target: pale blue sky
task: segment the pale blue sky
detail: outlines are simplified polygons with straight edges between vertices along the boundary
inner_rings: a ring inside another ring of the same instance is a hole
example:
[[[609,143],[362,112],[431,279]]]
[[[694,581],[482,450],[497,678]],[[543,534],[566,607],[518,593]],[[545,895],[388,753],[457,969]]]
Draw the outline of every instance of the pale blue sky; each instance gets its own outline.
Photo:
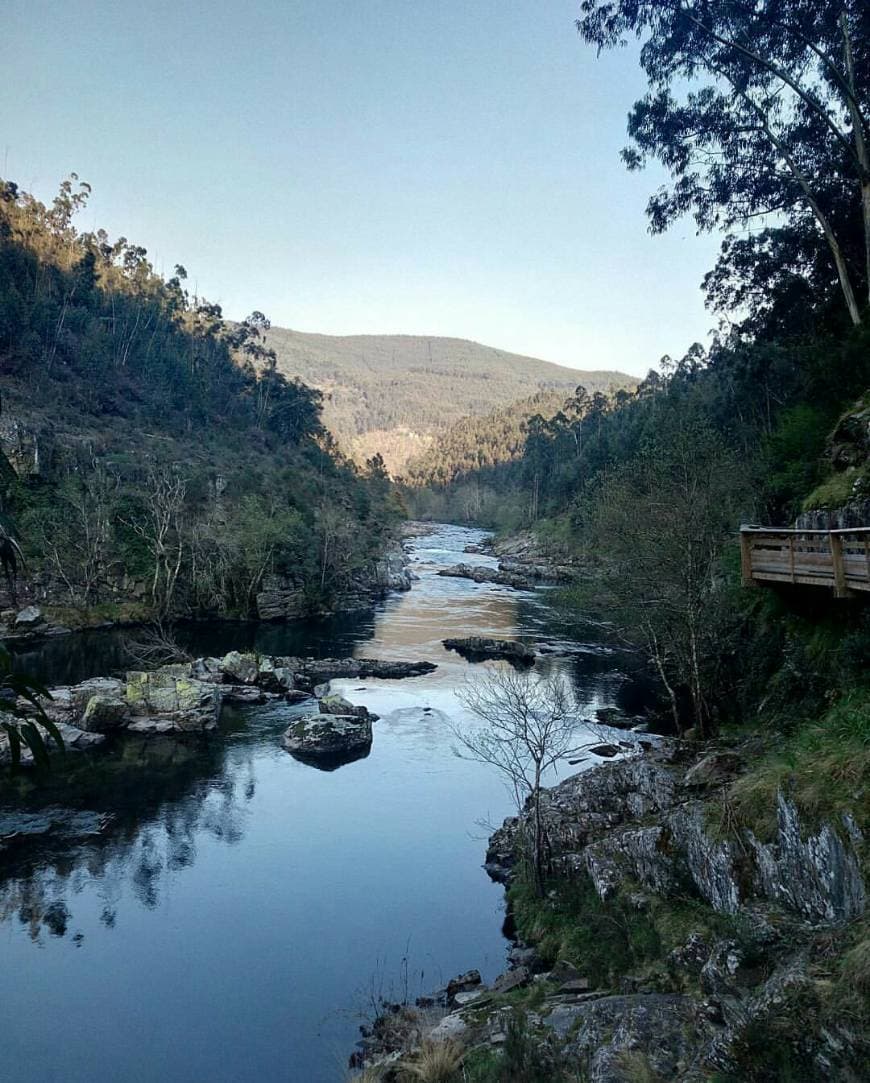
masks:
[[[576,0],[269,0],[190,2],[179,0],[3,0],[0,51],[5,98],[0,148],[3,173],[46,199],[71,169],[95,187],[82,227],[101,226],[146,246],[159,269],[183,262],[200,292],[237,318],[258,307],[278,325],[328,333],[406,333],[454,335],[580,367],[618,367],[641,374],[664,353],[679,354],[713,325],[698,286],[718,247],[686,221],[664,237],[649,237],[643,212],[647,195],[663,178],[656,170],[630,176],[618,161],[628,107],[644,86],[632,52],[597,57],[575,33]]]

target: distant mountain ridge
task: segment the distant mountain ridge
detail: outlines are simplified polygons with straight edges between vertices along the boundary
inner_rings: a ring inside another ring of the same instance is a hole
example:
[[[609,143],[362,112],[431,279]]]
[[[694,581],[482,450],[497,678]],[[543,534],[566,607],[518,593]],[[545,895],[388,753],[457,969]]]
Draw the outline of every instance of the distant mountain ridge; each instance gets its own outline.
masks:
[[[323,420],[346,452],[360,462],[380,451],[392,473],[401,473],[410,458],[424,452],[438,435],[463,418],[481,416],[542,391],[570,391],[582,383],[590,393],[635,387],[636,379],[618,371],[573,369],[463,339],[436,336],[380,335],[331,336],[274,327],[267,333],[266,344],[276,351],[279,371],[289,377],[296,377],[324,392]]]

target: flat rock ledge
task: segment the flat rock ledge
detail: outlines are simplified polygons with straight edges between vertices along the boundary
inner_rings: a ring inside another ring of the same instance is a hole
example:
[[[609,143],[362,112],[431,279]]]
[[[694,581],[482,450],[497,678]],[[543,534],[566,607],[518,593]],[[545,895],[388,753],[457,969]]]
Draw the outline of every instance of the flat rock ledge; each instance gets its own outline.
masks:
[[[441,569],[436,573],[440,576],[467,579],[479,584],[493,584],[508,587],[512,589],[527,591],[533,589],[533,584],[530,578],[525,575],[503,569],[472,565],[462,563]]]
[[[533,665],[537,656],[533,648],[522,642],[502,639],[477,637],[449,638],[442,641],[445,648],[454,651],[471,662],[490,660],[506,660],[516,666],[525,667]]]

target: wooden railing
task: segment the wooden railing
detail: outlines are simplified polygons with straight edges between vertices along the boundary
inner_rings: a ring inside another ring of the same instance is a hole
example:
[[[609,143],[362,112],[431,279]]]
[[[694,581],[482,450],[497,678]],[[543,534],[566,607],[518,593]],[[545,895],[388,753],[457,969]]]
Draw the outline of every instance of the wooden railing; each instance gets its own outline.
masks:
[[[749,585],[759,582],[772,582],[833,588],[836,597],[846,597],[854,591],[870,591],[870,527],[839,530],[777,530],[744,525],[740,531],[742,574],[744,584]]]

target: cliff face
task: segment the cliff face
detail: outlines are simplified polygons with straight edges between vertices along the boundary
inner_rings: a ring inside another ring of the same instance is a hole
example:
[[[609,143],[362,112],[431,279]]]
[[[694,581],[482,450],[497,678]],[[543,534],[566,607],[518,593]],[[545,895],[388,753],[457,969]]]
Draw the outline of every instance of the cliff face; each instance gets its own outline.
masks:
[[[808,824],[786,792],[777,795],[776,824],[763,837],[730,817],[727,786],[745,767],[738,751],[722,749],[693,762],[675,751],[659,751],[602,766],[564,781],[544,795],[543,815],[552,856],[553,888],[544,900],[519,902],[517,926],[534,944],[537,931],[553,927],[565,900],[592,889],[594,903],[612,922],[673,931],[675,912],[683,914],[676,939],[658,946],[659,959],[645,972],[609,976],[614,987],[595,989],[573,997],[563,991],[547,997],[535,1016],[541,1034],[561,1042],[562,1054],[598,1081],[622,1079],[626,1057],[634,1058],[654,1074],[642,1078],[700,1080],[725,1072],[726,1078],[861,1079],[868,1038],[866,1027],[825,996],[836,984],[829,969],[835,943],[863,925],[867,898],[863,860],[865,840],[857,821],[845,814],[835,822]],[[512,817],[491,837],[486,866],[491,876],[510,885],[523,877],[515,863],[526,821]],[[753,1058],[782,1067],[798,1063],[801,1075],[755,1074]],[[765,1050],[753,1048],[761,1034]],[[571,961],[583,971],[582,957]]]
[[[840,419],[829,438],[825,457],[831,471],[827,479],[812,492],[804,502],[804,509],[795,525],[801,529],[846,529],[868,525],[870,521],[870,391],[867,391]]]

